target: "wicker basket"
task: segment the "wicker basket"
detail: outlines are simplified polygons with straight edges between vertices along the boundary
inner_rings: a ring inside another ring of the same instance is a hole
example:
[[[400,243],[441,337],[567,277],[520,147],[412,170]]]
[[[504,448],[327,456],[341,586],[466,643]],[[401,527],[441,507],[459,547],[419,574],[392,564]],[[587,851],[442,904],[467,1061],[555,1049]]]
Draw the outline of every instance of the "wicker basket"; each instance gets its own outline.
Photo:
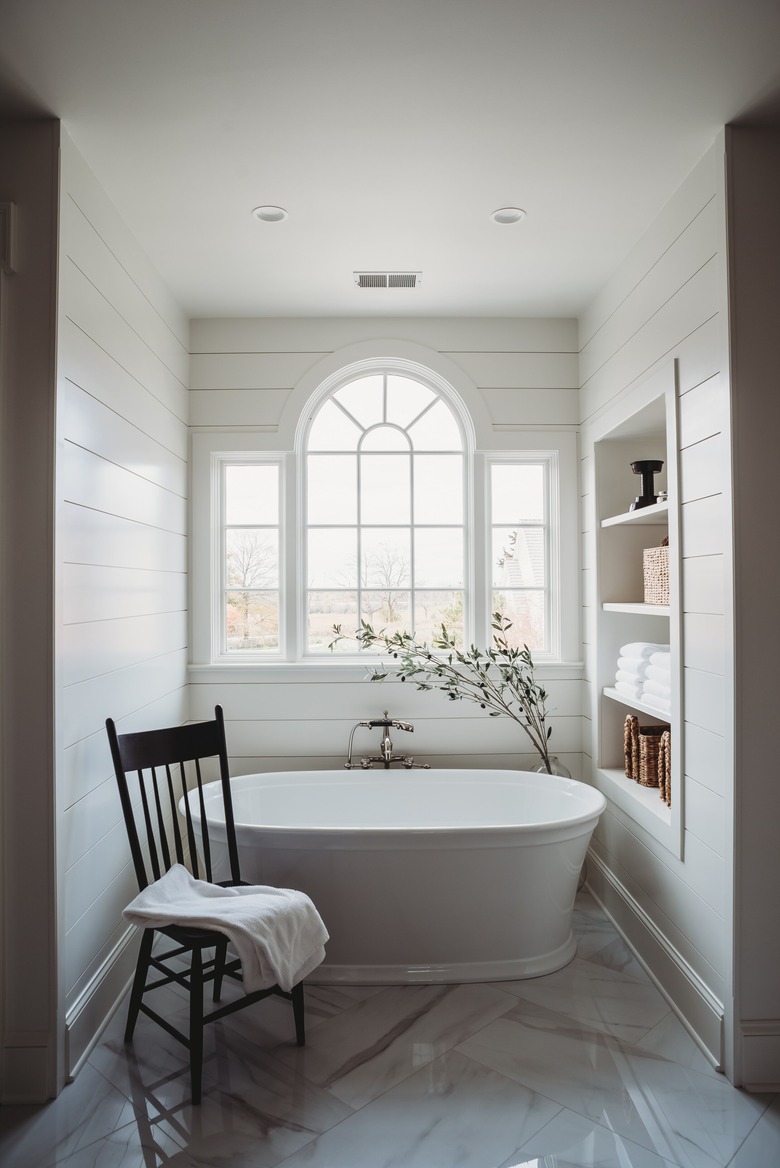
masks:
[[[644,594],[644,600],[646,604],[669,606],[669,562],[668,539],[665,537],[660,547],[648,548],[643,550]]]
[[[658,761],[660,797],[665,800],[666,806],[671,806],[672,795],[671,788],[671,744],[670,733],[667,729],[661,736]]]
[[[659,768],[659,760],[663,735],[666,734],[668,739],[669,727],[664,725],[654,726],[640,726],[636,715],[628,715],[625,720],[624,733],[625,775],[645,787],[659,787],[661,783]]]

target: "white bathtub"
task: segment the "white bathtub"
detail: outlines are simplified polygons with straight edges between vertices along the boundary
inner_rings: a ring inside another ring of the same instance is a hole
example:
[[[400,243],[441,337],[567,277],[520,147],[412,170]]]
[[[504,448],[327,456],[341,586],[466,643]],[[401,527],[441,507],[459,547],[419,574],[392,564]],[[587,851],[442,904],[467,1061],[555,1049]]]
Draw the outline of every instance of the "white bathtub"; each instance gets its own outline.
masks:
[[[249,882],[301,889],[314,900],[330,933],[325,963],[308,979],[313,982],[393,983],[486,981],[532,977],[556,970],[572,960],[576,949],[571,923],[578,878],[592,832],[606,803],[599,791],[576,781],[532,772],[447,770],[431,771],[278,772],[239,777],[231,780],[242,877]],[[207,786],[206,809],[212,841],[224,817],[218,783]],[[193,819],[199,820],[198,804],[192,803]]]

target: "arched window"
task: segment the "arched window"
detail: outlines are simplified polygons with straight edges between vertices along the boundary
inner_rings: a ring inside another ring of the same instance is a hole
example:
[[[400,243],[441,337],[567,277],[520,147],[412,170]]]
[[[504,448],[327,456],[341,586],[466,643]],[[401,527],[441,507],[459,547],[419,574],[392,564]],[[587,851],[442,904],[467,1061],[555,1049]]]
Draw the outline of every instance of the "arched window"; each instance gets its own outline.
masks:
[[[463,637],[467,565],[466,440],[457,416],[443,394],[417,378],[389,372],[352,377],[327,394],[310,419],[304,442],[304,556],[306,653],[327,652],[334,622],[355,629],[362,620],[392,632],[406,630],[425,640],[443,623]],[[341,642],[341,651],[354,652],[354,643]]]
[[[326,661],[343,671],[359,645],[348,636],[364,620],[379,629],[408,631],[424,642],[444,624],[465,643],[490,644],[492,612],[501,611],[513,622],[512,639],[531,648],[538,663],[574,659],[577,642],[577,489],[576,434],[493,424],[480,392],[439,354],[394,342],[368,342],[324,357],[303,376],[287,398],[278,424],[197,430],[193,433],[192,668],[222,664],[300,666],[304,675],[322,677]],[[348,635],[331,653],[335,623]]]

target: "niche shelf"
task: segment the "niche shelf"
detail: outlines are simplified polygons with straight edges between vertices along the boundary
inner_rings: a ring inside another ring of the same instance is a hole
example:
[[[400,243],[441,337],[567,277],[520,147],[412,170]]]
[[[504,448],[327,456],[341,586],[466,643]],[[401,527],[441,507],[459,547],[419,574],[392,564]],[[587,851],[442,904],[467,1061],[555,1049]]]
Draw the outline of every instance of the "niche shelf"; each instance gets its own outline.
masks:
[[[671,364],[625,393],[586,428],[593,445],[593,489],[591,493],[590,539],[595,589],[592,635],[595,651],[591,674],[593,783],[627,816],[677,856],[683,855],[682,710],[677,463],[676,368]],[[668,808],[656,788],[645,788],[624,775],[623,726],[627,713],[639,714],[642,724],[670,725],[672,745],[672,805]],[[671,713],[665,714],[642,700],[629,698],[614,688],[620,646],[637,640],[671,645]],[[643,549],[660,545],[665,536],[669,543],[670,603],[666,605],[644,604]],[[664,468],[655,478],[656,491],[668,491],[668,499],[635,512],[628,509],[640,489],[640,478],[632,474],[630,462],[648,458],[663,460]]]

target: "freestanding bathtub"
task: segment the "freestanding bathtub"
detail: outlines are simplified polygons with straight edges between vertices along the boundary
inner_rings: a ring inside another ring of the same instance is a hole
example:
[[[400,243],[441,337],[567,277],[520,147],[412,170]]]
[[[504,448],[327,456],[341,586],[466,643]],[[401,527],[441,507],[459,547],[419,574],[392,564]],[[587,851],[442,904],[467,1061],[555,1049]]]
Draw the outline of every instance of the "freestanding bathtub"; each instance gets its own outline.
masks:
[[[330,933],[325,963],[308,978],[311,982],[409,983],[484,981],[533,977],[559,969],[573,958],[572,912],[580,868],[605,800],[597,790],[579,782],[545,774],[504,770],[384,771],[386,770],[281,772],[237,777],[231,781],[242,877],[247,882],[300,889],[312,897]],[[224,819],[219,783],[206,786],[206,811],[212,844]],[[190,806],[197,827],[200,810],[193,799]]]

